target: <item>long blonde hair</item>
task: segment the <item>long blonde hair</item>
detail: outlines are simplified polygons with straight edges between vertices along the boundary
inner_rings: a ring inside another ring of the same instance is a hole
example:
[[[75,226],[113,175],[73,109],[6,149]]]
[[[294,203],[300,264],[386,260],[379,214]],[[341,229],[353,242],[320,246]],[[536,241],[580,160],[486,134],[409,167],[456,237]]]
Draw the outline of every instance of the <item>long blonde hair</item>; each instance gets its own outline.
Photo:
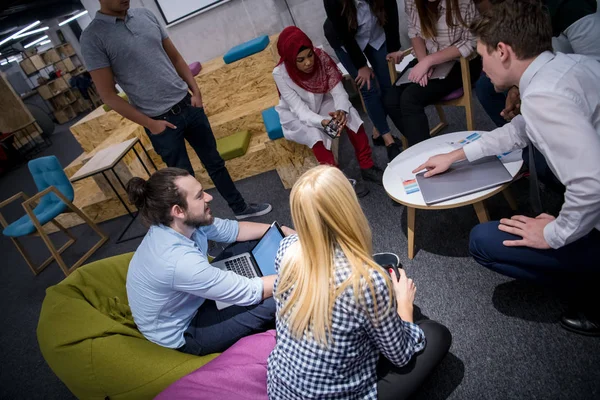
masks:
[[[331,337],[333,307],[336,299],[350,284],[358,304],[364,304],[364,287],[370,290],[372,298],[376,299],[375,288],[370,274],[376,269],[387,278],[387,274],[372,258],[372,236],[370,228],[352,187],[347,179],[339,169],[328,166],[319,166],[310,170],[300,177],[292,189],[290,197],[291,214],[299,239],[286,253],[282,261],[278,285],[275,295],[283,304],[279,317],[288,324],[291,335],[300,341],[305,334],[323,346],[327,346]],[[352,271],[347,280],[335,289],[335,270],[334,257],[337,245],[345,255]],[[391,280],[386,278],[387,288],[391,293]],[[389,312],[392,304],[391,300],[385,313]],[[382,310],[374,310],[376,315]]]

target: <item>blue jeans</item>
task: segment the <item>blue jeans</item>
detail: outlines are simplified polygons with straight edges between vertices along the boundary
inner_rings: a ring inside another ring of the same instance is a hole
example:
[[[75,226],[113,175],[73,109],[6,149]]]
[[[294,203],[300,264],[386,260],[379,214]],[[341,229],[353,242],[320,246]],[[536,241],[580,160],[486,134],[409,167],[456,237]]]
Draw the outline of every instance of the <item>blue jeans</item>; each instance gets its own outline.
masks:
[[[185,145],[186,140],[194,150],[220,193],[234,213],[239,213],[245,210],[246,203],[230,176],[224,161],[217,150],[216,141],[209,122],[203,108],[192,107],[188,101],[186,106],[181,107],[178,114],[167,113],[160,117],[155,117],[166,120],[176,126],[176,130],[168,127],[164,132],[154,135],[147,128],[145,130],[155,150],[161,157],[168,167],[175,167],[187,170],[193,176],[194,172]]]
[[[470,236],[469,250],[472,257],[481,265],[500,274],[517,279],[527,280],[551,286],[560,285],[566,292],[589,294],[592,287],[596,287],[599,282],[600,272],[597,267],[600,259],[600,231],[594,229],[587,235],[559,249],[540,250],[527,247],[508,247],[503,245],[504,240],[517,240],[521,238],[498,229],[499,222],[490,222],[476,225],[472,230]]]
[[[388,64],[386,59],[387,53],[387,48],[385,42],[378,51],[368,44],[364,50],[364,54],[369,61],[371,65],[376,79],[371,79],[370,83],[371,87],[369,91],[366,84],[360,89],[367,111],[369,117],[380,134],[385,134],[391,132],[386,118],[387,114],[384,107],[382,93],[391,87],[391,81],[389,73]],[[348,54],[342,48],[334,49],[337,56],[352,78],[356,79],[358,72]]]
[[[185,345],[177,350],[188,354],[201,355],[222,352],[243,337],[275,328],[275,320],[276,306],[273,297],[264,300],[257,305],[249,306],[231,306],[222,310],[217,309],[214,301],[206,299],[184,333]],[[257,241],[235,243],[227,247],[214,261],[223,259],[249,251],[253,248]]]

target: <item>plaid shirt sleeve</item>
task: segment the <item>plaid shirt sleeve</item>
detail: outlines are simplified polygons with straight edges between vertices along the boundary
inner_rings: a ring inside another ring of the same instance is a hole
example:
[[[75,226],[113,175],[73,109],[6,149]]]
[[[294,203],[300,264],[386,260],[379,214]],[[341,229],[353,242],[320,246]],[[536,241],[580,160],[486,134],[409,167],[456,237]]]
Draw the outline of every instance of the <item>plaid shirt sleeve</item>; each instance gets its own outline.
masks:
[[[385,278],[379,271],[373,271],[371,275],[375,290],[375,298],[372,297],[371,292],[366,284],[364,292],[365,296],[365,311],[367,320],[365,325],[367,333],[382,354],[397,367],[401,367],[407,364],[413,355],[423,350],[426,344],[425,336],[419,325],[401,320],[396,311],[396,300],[385,284]],[[390,310],[386,312],[390,299],[390,295],[392,295],[392,304]]]
[[[476,37],[473,35],[468,27],[479,15],[474,2],[470,0],[468,1],[459,1],[459,8],[464,21],[467,27],[457,26],[456,29],[461,29],[462,31],[459,40],[454,44],[462,55],[460,56],[467,58],[474,52],[476,44]]]
[[[420,37],[420,26],[419,19],[414,0],[405,0],[405,11],[408,30],[408,37],[411,39],[416,37]]]
[[[285,254],[288,248],[298,240],[298,235],[294,234],[286,237],[280,242],[278,250],[276,254],[274,266],[276,271],[277,275],[280,275],[280,270],[282,261]]]

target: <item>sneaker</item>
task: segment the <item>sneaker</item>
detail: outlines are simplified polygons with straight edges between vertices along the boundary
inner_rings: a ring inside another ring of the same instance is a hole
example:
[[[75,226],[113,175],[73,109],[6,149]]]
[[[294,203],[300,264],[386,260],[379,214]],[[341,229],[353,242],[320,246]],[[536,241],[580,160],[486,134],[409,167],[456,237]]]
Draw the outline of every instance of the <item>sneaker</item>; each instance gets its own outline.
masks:
[[[253,204],[247,204],[245,209],[241,212],[235,214],[236,219],[240,220],[253,217],[261,216],[267,214],[272,211],[272,206],[267,203],[261,203],[257,204],[251,203]]]
[[[361,169],[361,174],[364,180],[370,181],[376,183],[380,185],[382,185],[383,174],[383,170],[375,165],[370,168],[366,169]]]
[[[389,162],[390,162],[397,156],[401,153],[402,149],[397,143],[394,143],[386,147],[387,153]]]

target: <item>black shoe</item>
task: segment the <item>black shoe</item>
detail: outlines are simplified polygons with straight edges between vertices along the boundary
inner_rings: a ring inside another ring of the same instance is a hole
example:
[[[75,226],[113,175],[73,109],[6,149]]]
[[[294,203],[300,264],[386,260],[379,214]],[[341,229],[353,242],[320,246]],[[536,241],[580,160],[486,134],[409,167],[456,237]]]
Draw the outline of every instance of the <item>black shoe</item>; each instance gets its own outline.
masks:
[[[361,182],[354,179],[349,178],[348,180],[349,180],[358,198],[360,198],[364,197],[370,193],[370,190]]]
[[[385,144],[384,140],[383,139],[382,135],[381,135],[376,138],[375,139],[372,135],[373,144],[376,146],[384,146]]]
[[[372,136],[373,144],[376,146],[385,146],[385,143],[382,135],[381,135],[376,138],[373,138]],[[395,136],[393,136],[394,142],[399,145],[402,146],[402,144],[401,139]]]
[[[560,325],[565,329],[578,334],[589,336],[600,336],[600,319],[596,315],[595,317],[585,312],[578,310],[570,310],[561,315]]]
[[[272,210],[272,206],[267,203],[262,203],[258,204],[247,204],[245,209],[239,213],[235,213],[236,219],[240,220],[248,218],[253,217],[261,216],[267,214]]]
[[[394,143],[387,146],[386,146],[388,158],[389,162],[390,162],[397,156],[401,153],[402,149],[397,143]]]
[[[364,180],[365,180],[377,183],[377,184],[382,185],[383,174],[383,170],[375,165],[370,168],[366,169],[361,169],[361,174]]]

